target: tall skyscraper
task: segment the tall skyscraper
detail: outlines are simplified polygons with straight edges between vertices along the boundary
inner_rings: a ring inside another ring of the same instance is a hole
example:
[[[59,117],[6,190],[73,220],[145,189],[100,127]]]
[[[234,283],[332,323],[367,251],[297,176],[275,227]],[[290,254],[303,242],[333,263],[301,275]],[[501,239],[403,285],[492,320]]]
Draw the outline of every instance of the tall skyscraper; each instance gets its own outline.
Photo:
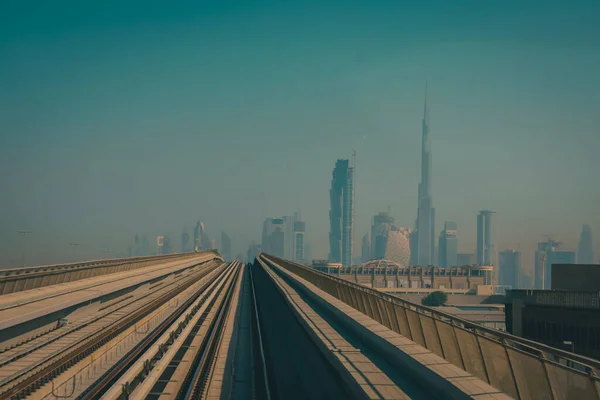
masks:
[[[457,223],[448,220],[444,225],[444,230],[440,234],[438,251],[439,249],[439,266],[446,268],[458,266],[458,258]]]
[[[283,218],[273,218],[271,221],[271,228],[272,232],[269,241],[269,251],[271,255],[282,258],[284,257],[285,245],[285,222]]]
[[[582,264],[594,264],[593,244],[591,227],[587,224],[584,224],[581,232],[578,247],[577,259],[577,263]]]
[[[295,240],[294,229],[295,225],[296,215],[292,216],[283,216],[285,233],[284,238],[284,258],[288,260],[295,260],[294,247],[294,238]]]
[[[198,221],[194,229],[194,241],[193,245],[194,245],[196,251],[207,250],[211,248],[211,243],[205,231],[205,227],[202,221]]]
[[[539,242],[537,249],[535,253],[534,274],[534,289],[544,289],[546,286],[546,274],[548,263],[548,253],[554,251],[558,245],[558,242],[552,240],[548,240],[544,242]]]
[[[262,241],[262,251],[269,254],[279,257],[284,258],[285,252],[285,220],[282,218],[267,218],[263,224]]]
[[[544,289],[549,290],[552,288],[551,275],[552,264],[574,264],[576,261],[576,256],[575,252],[569,251],[560,251],[558,248],[560,243],[553,240],[546,240],[548,241],[538,243],[538,248],[535,254],[535,267],[534,271],[535,287],[537,289]]]
[[[181,238],[181,252],[188,252],[189,250],[189,234],[187,230],[188,229],[184,227]]]
[[[388,238],[388,234],[395,220],[386,212],[380,212],[373,217],[373,221],[371,229],[371,248],[370,255],[371,259],[384,259],[385,257]]]
[[[431,151],[429,133],[427,99],[427,89],[426,87],[425,97],[424,114],[422,122],[422,141],[421,164],[421,180],[418,187],[418,209],[416,225],[416,238],[417,242],[414,246],[417,252],[415,260],[418,264],[423,266],[432,265],[434,257],[434,240],[435,212],[433,205],[431,194]]]
[[[408,267],[410,264],[410,244],[409,239],[411,231],[410,230],[392,225],[387,234],[387,240],[384,258],[388,260],[396,262],[399,265],[403,267]]]
[[[520,285],[521,257],[521,253],[518,251],[511,250],[507,250],[499,252],[499,285],[509,285],[512,289],[523,288]]]
[[[221,237],[220,252],[226,262],[227,261],[231,261],[231,239],[225,232],[221,232]]]
[[[370,254],[371,244],[369,238],[369,234],[367,233],[366,232],[362,239],[361,246],[361,262],[364,263],[370,260],[371,259]]]
[[[293,240],[294,244],[293,249],[294,255],[293,260],[299,262],[303,262],[305,258],[305,232],[306,226],[305,222],[297,219],[294,223],[293,236]]]
[[[352,262],[353,238],[354,200],[354,169],[349,160],[345,159],[338,159],[332,174],[332,180],[330,192],[330,231],[329,236],[330,246],[329,261],[334,262],[341,262],[343,266],[351,266]]]
[[[496,211],[486,210],[481,210],[477,217],[477,264],[482,265],[495,265],[494,234],[494,229],[493,216]]]

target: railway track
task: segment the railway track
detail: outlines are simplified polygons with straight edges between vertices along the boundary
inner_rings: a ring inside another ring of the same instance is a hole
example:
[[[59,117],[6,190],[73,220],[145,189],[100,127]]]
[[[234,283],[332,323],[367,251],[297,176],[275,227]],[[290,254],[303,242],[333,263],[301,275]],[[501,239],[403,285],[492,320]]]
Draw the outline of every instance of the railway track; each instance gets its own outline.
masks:
[[[177,310],[181,309],[185,301],[180,304],[178,299],[187,293],[186,301],[195,296],[189,290],[200,291],[198,281],[220,268],[216,261],[195,265],[161,285],[154,285],[154,289],[134,296],[123,301],[114,302],[96,313],[74,325],[67,325],[50,331],[0,354],[0,373],[14,370],[16,365],[25,365],[25,368],[11,375],[0,378],[0,399],[24,398],[31,395],[99,349],[106,345],[132,326],[138,331],[137,323],[158,310],[164,310],[166,304],[175,301]],[[144,336],[151,336],[152,332],[140,332]]]
[[[106,377],[94,390],[87,393],[81,399],[93,398],[114,399],[138,398],[151,399],[159,398],[186,399],[199,399],[205,394],[215,367],[215,361],[221,345],[226,321],[231,311],[232,299],[239,290],[243,267],[238,261],[229,264],[227,269],[205,289],[200,297],[183,312],[178,320],[174,320],[169,328],[165,329],[162,338],[154,338],[154,346],[139,347],[138,351],[142,352],[145,348],[149,348],[143,356],[137,358],[137,362],[124,362],[119,368],[121,372]],[[115,381],[119,373],[121,378]]]

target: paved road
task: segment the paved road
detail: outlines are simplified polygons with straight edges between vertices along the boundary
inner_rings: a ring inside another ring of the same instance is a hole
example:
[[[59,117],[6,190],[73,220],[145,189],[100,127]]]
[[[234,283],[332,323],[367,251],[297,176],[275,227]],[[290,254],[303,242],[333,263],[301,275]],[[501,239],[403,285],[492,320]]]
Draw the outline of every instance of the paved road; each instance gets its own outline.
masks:
[[[260,316],[263,341],[266,345],[265,349],[271,394],[273,399],[352,399],[353,395],[347,392],[337,373],[330,368],[327,361],[296,319],[265,271],[258,265],[252,267],[258,306]]]

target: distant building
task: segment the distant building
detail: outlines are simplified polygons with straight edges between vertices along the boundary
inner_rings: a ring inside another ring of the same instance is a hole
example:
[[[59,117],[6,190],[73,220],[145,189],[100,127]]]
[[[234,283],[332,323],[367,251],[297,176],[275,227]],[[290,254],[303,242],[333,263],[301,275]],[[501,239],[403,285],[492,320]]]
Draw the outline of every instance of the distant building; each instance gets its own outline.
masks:
[[[386,250],[388,238],[388,234],[395,220],[386,212],[380,212],[374,216],[371,229],[371,244],[370,259],[384,259],[386,255]]]
[[[418,186],[418,207],[416,225],[416,234],[411,238],[412,248],[416,253],[411,263],[423,266],[430,265],[434,263],[435,252],[434,248],[435,224],[435,208],[434,210],[431,189],[431,160],[431,147],[429,135],[429,120],[427,98],[427,90],[425,96],[424,113],[422,121],[421,144],[421,179]]]
[[[283,216],[284,224],[284,253],[283,258],[290,260],[295,260],[294,247],[294,241],[295,237],[294,232],[295,216]]]
[[[457,265],[459,266],[472,265],[476,264],[476,259],[475,254],[471,253],[458,253],[457,256]]]
[[[440,233],[438,250],[439,248],[439,266],[445,268],[459,266],[457,257],[458,253],[457,228],[456,222],[448,221],[444,225],[444,230]]]
[[[224,232],[221,233],[221,238],[220,253],[226,261],[231,261],[231,238]]]
[[[600,265],[596,264],[562,264],[554,263],[551,268],[551,273],[552,281],[551,290],[568,291],[579,291],[600,292]]]
[[[293,260],[297,262],[303,262],[305,259],[305,238],[306,222],[298,220],[294,222],[293,237],[294,244],[293,247],[294,255]]]
[[[383,289],[399,288],[430,289],[454,289],[466,291],[485,286],[489,288],[492,282],[493,270],[492,266],[454,267],[445,269],[431,266],[424,267],[418,266],[413,267],[403,266],[390,260],[372,260],[359,266],[344,267],[339,263],[332,263],[325,260],[320,261],[314,260],[313,267],[318,270],[329,273],[343,279],[369,287]]]
[[[365,234],[362,239],[361,244],[361,262],[365,262],[371,259],[370,254],[371,243],[370,242],[368,233],[365,233]]]
[[[211,248],[211,243],[205,231],[205,227],[203,221],[198,221],[194,230],[194,247],[196,251],[207,250]]]
[[[580,237],[578,247],[577,259],[577,263],[582,264],[594,264],[594,259],[593,244],[591,227],[584,223]]]
[[[187,228],[184,228],[182,232],[181,239],[181,251],[182,253],[191,251],[190,250],[189,245],[189,238],[190,240],[189,234],[187,230]]]
[[[600,359],[600,304],[599,300],[600,286],[600,265],[586,265],[574,264],[566,265],[554,264],[551,271],[552,281],[552,290],[508,290],[505,309],[507,330],[512,334],[589,357]]]
[[[387,235],[387,242],[385,252],[385,259],[393,261],[403,267],[409,267],[410,263],[410,243],[409,239],[410,235],[410,230],[392,225]]]
[[[495,265],[494,226],[494,216],[495,212],[490,210],[483,210],[478,214],[477,219],[477,264],[482,265]]]
[[[329,237],[330,247],[329,260],[333,262],[340,262],[345,266],[350,266],[352,262],[354,215],[354,168],[350,165],[350,161],[346,159],[341,159],[336,162],[333,172],[330,193],[330,230]]]
[[[521,288],[519,279],[521,267],[521,253],[518,251],[510,250],[507,250],[499,252],[499,265],[498,269],[499,281],[499,285],[505,285],[509,286],[513,289]]]
[[[285,222],[283,218],[271,218],[271,233],[270,237],[268,241],[269,245],[269,254],[278,257],[283,258],[285,249]]]
[[[552,240],[547,241],[538,243],[538,249],[535,254],[534,276],[536,289],[551,289],[552,285],[551,269],[553,264],[575,264],[576,260],[576,256],[575,252],[569,251],[558,251],[559,243]]]

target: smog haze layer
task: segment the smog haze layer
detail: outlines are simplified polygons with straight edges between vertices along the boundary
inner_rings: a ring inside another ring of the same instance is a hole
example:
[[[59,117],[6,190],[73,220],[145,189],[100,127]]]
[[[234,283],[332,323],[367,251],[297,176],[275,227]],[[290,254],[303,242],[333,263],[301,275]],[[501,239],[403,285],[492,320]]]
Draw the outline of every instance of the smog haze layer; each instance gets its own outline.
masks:
[[[0,6],[0,267],[20,267],[22,239],[15,230],[34,230],[26,239],[26,265],[105,257],[105,252],[123,256],[135,235],[170,235],[177,249],[182,229],[202,220],[213,239],[223,230],[232,237],[234,253],[244,252],[252,240],[259,242],[263,218],[301,212],[307,224],[307,239],[315,259],[328,257],[329,189],[334,161],[357,151],[355,253],[360,252],[360,237],[369,230],[371,215],[390,208],[398,224],[413,229],[417,210],[417,187],[420,175],[420,134],[425,85],[428,81],[432,154],[432,188],[436,211],[436,236],[446,220],[457,221],[460,252],[474,252],[477,211],[488,208],[497,211],[496,250],[521,247],[525,269],[532,264],[534,246],[548,233],[574,251],[583,222],[591,225],[598,255],[600,227],[598,172],[600,168],[600,50],[600,3],[555,1],[454,2],[426,1],[409,7],[393,1],[236,2],[232,1],[168,2],[122,0],[97,3],[74,1],[5,1]]]

